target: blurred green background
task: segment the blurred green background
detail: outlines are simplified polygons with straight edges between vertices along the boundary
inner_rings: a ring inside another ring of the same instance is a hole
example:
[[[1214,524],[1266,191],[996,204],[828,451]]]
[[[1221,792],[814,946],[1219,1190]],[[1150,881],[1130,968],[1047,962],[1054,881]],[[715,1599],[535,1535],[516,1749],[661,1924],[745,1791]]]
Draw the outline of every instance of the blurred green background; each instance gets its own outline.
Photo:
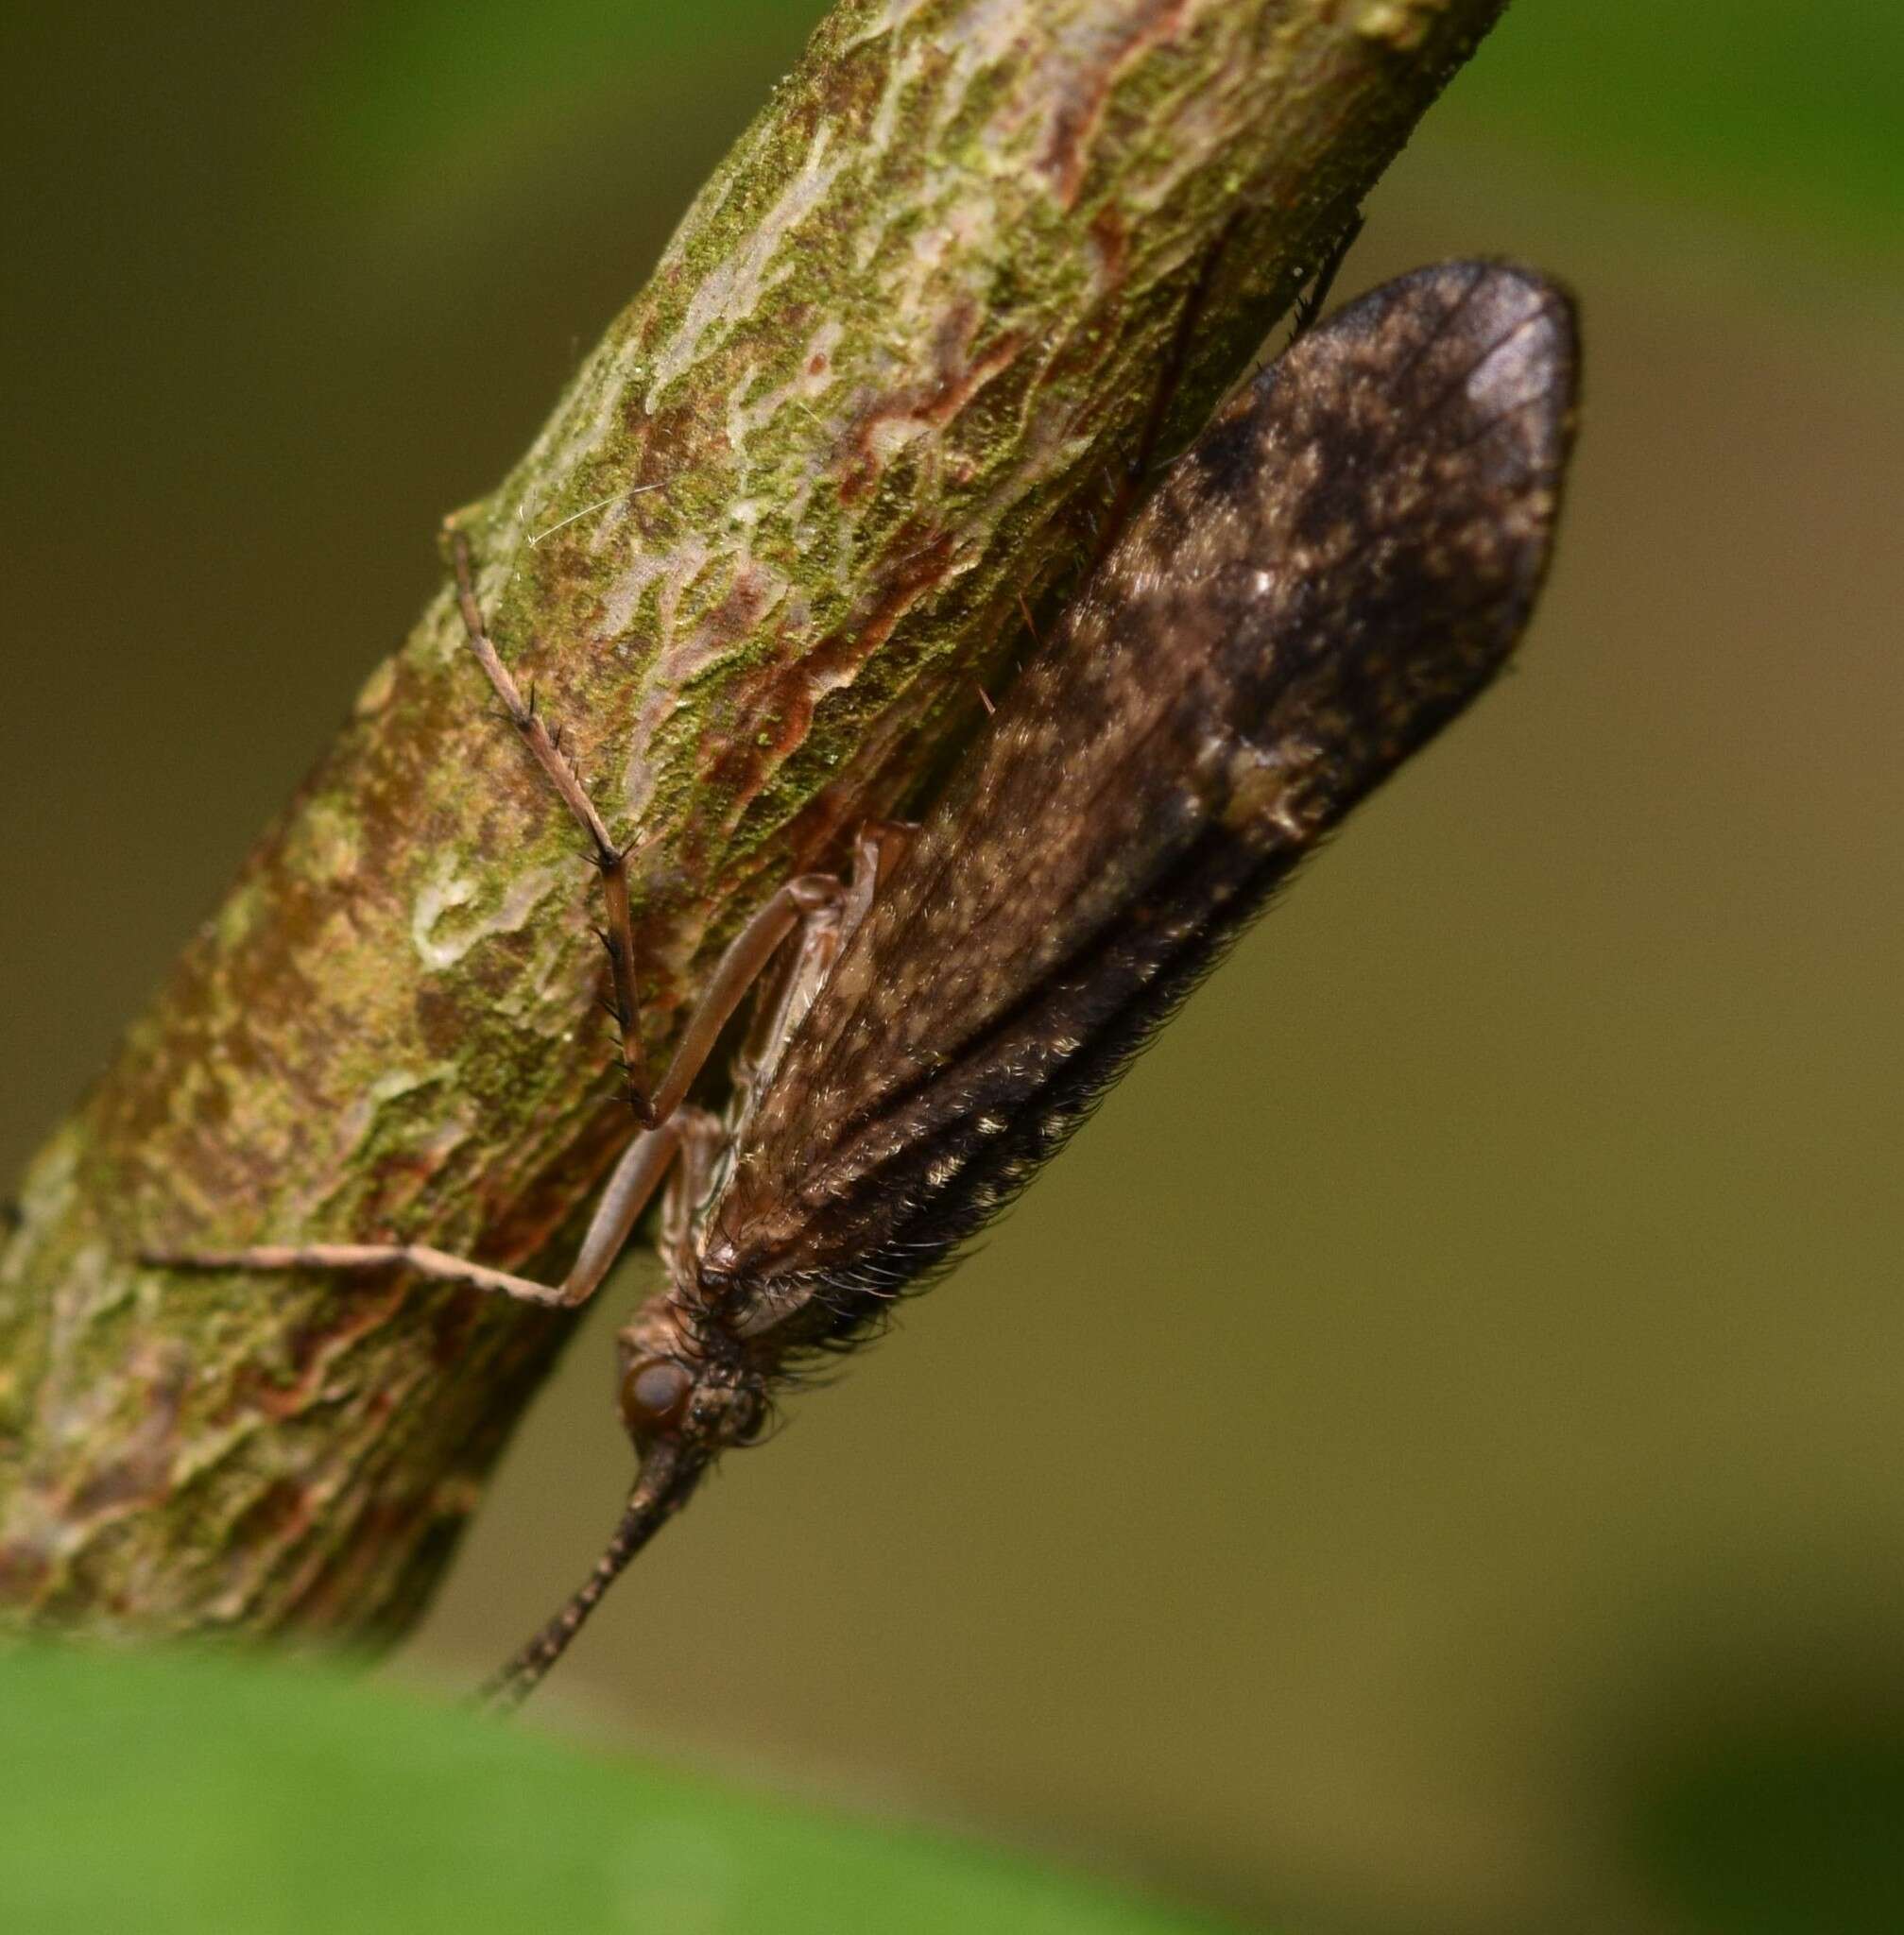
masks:
[[[1587,412],[1557,571],[1517,677],[1381,797],[1188,1011],[982,1252],[761,1456],[746,1458],[643,1562],[550,1686],[541,1721],[1047,1854],[1210,1908],[1305,1930],[1890,1929],[1904,1922],[1904,1189],[1903,864],[1904,13],[1878,2],[1665,9],[1646,0],[1520,0],[1375,195],[1342,291],[1442,253],[1510,251],[1568,276],[1586,311]],[[9,22],[6,528],[14,586],[0,871],[0,1170],[10,1174],[83,1084],[435,580],[434,522],[498,478],[817,15],[807,0],[360,1],[355,7],[25,9]],[[608,1332],[648,1279],[638,1263],[606,1294],[525,1430],[402,1675],[459,1688],[495,1662],[581,1576],[613,1516],[628,1461],[609,1406]]]
[[[229,1656],[100,1656],[43,1647],[0,1658],[0,1699],[10,1750],[0,1761],[0,1925],[22,1935],[840,1935],[840,1931],[899,1929],[920,1935],[1220,1935],[1210,1919],[883,1814],[753,1790],[649,1762],[575,1751],[571,1743],[303,1666]]]

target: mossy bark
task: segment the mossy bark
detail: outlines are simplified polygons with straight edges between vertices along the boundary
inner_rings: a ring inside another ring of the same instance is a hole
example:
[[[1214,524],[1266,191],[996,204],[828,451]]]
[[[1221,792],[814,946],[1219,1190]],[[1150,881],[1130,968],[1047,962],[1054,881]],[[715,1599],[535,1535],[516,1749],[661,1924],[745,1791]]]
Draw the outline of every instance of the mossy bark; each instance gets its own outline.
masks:
[[[827,863],[856,818],[901,800],[971,721],[985,670],[1013,639],[1021,597],[1055,597],[1077,568],[1165,390],[1164,447],[1189,428],[1238,369],[1503,0],[846,0],[700,196],[659,264],[504,486],[460,520],[481,560],[479,591],[504,654],[561,724],[618,838],[640,840],[633,882],[647,1044],[657,1062],[715,946],[790,869]],[[263,841],[102,1081],[30,1167],[0,1268],[0,1604],[11,1619],[99,1629],[297,1631],[373,1642],[411,1620],[570,1319],[409,1279],[171,1274],[137,1264],[139,1246],[402,1236],[520,1266],[568,1223],[630,1126],[593,1002],[604,980],[589,879],[563,814],[489,705],[447,595],[437,596],[401,652],[372,671],[339,739]]]

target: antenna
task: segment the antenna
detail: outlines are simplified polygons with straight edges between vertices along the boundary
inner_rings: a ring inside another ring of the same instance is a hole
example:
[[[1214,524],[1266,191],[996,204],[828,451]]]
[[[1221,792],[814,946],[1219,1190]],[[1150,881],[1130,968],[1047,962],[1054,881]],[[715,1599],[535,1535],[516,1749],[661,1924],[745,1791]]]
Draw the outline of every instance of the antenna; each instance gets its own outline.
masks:
[[[636,1484],[619,1521],[591,1574],[556,1615],[481,1687],[477,1699],[500,1713],[510,1712],[524,1701],[566,1650],[624,1568],[691,1496],[709,1461],[705,1451],[691,1451],[677,1441],[659,1439],[646,1449]]]

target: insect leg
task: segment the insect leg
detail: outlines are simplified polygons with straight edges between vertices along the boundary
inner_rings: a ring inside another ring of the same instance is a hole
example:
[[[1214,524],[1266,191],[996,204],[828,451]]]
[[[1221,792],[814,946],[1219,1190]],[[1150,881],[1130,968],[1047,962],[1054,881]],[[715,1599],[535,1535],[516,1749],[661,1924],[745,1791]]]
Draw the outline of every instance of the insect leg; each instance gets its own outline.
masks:
[[[732,1076],[738,1109],[730,1113],[729,1121],[742,1119],[751,1099],[771,1073],[796,1027],[826,982],[840,952],[863,920],[918,828],[907,822],[868,820],[855,836],[849,880],[831,902],[804,915],[799,943],[773,985],[764,987],[747,1033],[733,1060]]]
[[[627,885],[627,849],[616,845],[573,766],[539,714],[533,696],[525,700],[489,636],[474,594],[469,543],[462,532],[451,531],[450,539],[458,604],[472,651],[489,678],[513,726],[590,842],[592,861],[601,875],[608,920],[602,936],[610,963],[614,1015],[621,1034],[629,1101],[637,1119],[650,1128],[666,1116],[641,1086],[643,1063],[634,971],[632,926]]]
[[[865,918],[876,895],[912,842],[918,830],[917,823],[888,820],[869,820],[864,823],[855,839],[851,870],[841,905],[839,922],[839,945],[844,946]]]
[[[832,927],[847,889],[832,875],[809,874],[786,882],[734,938],[720,960],[652,1103],[658,1124],[637,1135],[617,1162],[588,1225],[575,1262],[559,1285],[546,1285],[420,1243],[327,1243],[256,1245],[229,1249],[144,1250],[141,1260],[172,1268],[278,1271],[305,1268],[365,1271],[403,1267],[435,1280],[469,1285],[550,1307],[573,1307],[586,1301],[606,1276],[643,1210],[686,1142],[699,1152],[714,1117],[678,1106],[727,1022],[789,932],[801,923]],[[856,858],[855,881],[868,863]]]
[[[680,1103],[712,1050],[726,1023],[766,967],[783,939],[801,922],[831,914],[838,907],[845,889],[834,876],[815,873],[798,876],[783,884],[754,916],[729,945],[688,1021],[677,1051],[652,1100],[658,1121],[665,1122]]]
[[[681,1158],[670,1173],[661,1213],[659,1247],[664,1257],[675,1259],[677,1282],[692,1282],[695,1259],[694,1249],[695,1215],[710,1190],[716,1162],[727,1139],[726,1125],[718,1116],[708,1110],[683,1105],[670,1121],[679,1125]]]
[[[588,1300],[607,1276],[642,1212],[673,1164],[680,1147],[683,1130],[673,1122],[637,1135],[619,1159],[593,1211],[572,1267],[558,1285],[546,1285],[420,1243],[322,1243],[252,1246],[227,1250],[144,1251],[141,1260],[157,1265],[189,1269],[282,1271],[299,1269],[358,1271],[403,1267],[428,1278],[479,1288],[546,1307],[572,1308]]]
[[[637,1137],[619,1160],[590,1220],[575,1261],[562,1285],[560,1300],[567,1307],[584,1302],[601,1283],[625,1247],[636,1223],[673,1163],[692,1124],[672,1120]]]
[[[1329,245],[1319,262],[1307,291],[1299,295],[1295,305],[1291,339],[1292,343],[1309,332],[1318,319],[1343,263],[1362,231],[1364,218],[1360,209],[1356,209],[1341,231]]]

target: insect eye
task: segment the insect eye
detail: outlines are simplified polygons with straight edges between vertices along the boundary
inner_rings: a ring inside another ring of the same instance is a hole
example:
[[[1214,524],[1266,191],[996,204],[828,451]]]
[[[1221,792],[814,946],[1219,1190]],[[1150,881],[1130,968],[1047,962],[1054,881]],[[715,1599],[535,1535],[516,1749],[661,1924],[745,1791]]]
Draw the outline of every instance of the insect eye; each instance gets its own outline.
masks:
[[[681,1423],[695,1384],[691,1373],[675,1359],[651,1356],[635,1361],[622,1379],[619,1406],[625,1426],[638,1444],[676,1430]]]

